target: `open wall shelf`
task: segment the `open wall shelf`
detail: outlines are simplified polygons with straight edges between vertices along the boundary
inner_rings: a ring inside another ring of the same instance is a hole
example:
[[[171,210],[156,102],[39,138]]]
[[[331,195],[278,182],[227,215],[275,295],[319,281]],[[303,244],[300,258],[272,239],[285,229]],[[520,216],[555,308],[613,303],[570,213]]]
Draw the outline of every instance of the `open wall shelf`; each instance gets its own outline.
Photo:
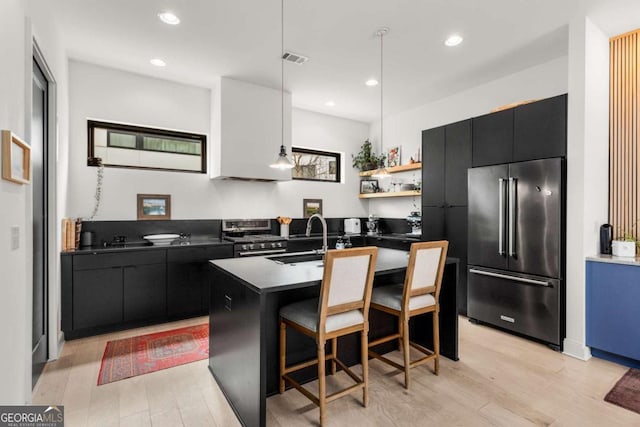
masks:
[[[387,192],[375,193],[371,193],[359,194],[359,198],[363,199],[370,198],[377,198],[400,197],[414,197],[421,196],[421,191],[415,190],[408,191]]]
[[[421,169],[421,163],[413,163],[409,164],[385,168],[390,173],[396,173],[414,170]],[[365,171],[359,173],[359,176],[364,177],[372,176],[376,172],[375,168],[374,170]]]

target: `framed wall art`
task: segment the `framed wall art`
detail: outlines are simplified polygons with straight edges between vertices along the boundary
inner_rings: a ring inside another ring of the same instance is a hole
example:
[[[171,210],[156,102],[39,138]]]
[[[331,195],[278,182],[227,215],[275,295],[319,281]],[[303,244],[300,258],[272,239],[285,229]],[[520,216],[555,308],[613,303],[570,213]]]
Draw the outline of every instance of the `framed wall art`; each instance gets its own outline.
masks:
[[[400,153],[400,146],[395,146],[397,147],[391,147],[388,152],[387,157],[387,166],[389,167],[400,166],[401,162]]]
[[[146,194],[137,194],[137,220],[171,220],[171,195]]]
[[[2,130],[2,178],[9,181],[20,184],[29,184],[31,180],[31,151],[30,146],[19,138],[9,130]]]
[[[303,199],[303,217],[308,218],[316,213],[322,215],[322,199]]]
[[[379,188],[378,184],[378,180],[372,180],[369,179],[365,180],[361,180],[360,183],[360,193],[363,194],[368,194],[375,193],[377,192]]]

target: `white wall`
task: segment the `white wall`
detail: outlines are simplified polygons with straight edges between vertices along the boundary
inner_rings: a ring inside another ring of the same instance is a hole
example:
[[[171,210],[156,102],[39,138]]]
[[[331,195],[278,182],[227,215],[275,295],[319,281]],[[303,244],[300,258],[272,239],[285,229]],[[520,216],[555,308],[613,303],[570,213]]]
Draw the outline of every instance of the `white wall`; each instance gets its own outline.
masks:
[[[591,356],[585,344],[586,335],[585,324],[585,257],[598,253],[599,233],[600,225],[608,222],[608,166],[609,152],[608,148],[609,62],[609,41],[607,36],[584,15],[578,15],[570,24],[569,55],[568,155],[567,198],[567,278],[566,282],[567,298],[567,329],[564,344],[565,353],[586,360]]]
[[[274,217],[280,215],[296,217],[302,216],[302,198],[320,198],[324,200],[324,212],[326,216],[342,216],[365,215],[367,206],[357,198],[359,182],[356,171],[350,165],[350,156],[368,136],[368,124],[295,109],[292,120],[292,139],[294,145],[345,152],[345,182],[340,184],[305,182],[286,182],[274,183],[210,180],[206,174],[198,174],[105,168],[102,206],[95,220],[136,220],[136,193],[172,194],[172,218],[177,219],[198,219],[232,217]],[[70,143],[69,216],[87,218],[92,211],[97,169],[86,166],[87,147],[86,118],[93,118],[209,134],[211,123],[211,90],[194,87],[71,60],[69,67],[70,93]],[[274,144],[273,158],[263,159],[269,163],[277,156],[277,148]]]
[[[31,372],[32,242],[31,224],[32,220],[32,190],[30,185],[20,186],[0,179],[0,335],[2,342],[0,349],[0,404],[19,404],[31,401]],[[34,1],[6,0],[0,3],[0,54],[5,65],[0,73],[0,128],[12,130],[28,142],[30,134],[31,103],[30,99],[32,44],[33,38],[37,41],[56,80],[58,92],[57,117],[52,118],[59,124],[57,135],[60,144],[53,138],[50,149],[54,157],[58,149],[64,151],[66,136],[66,78],[65,55],[58,42],[58,35],[44,9]],[[19,226],[21,236],[19,249],[11,250],[9,232],[11,226]],[[50,287],[52,301],[57,301],[59,290],[56,266],[54,262]],[[61,179],[57,182],[58,186],[64,184],[65,164],[64,160],[57,164]],[[50,337],[51,351],[56,352],[57,336],[55,332]],[[51,310],[51,318],[55,325],[59,322],[58,310]],[[59,235],[53,230],[52,246],[58,247]],[[65,192],[57,187],[58,202]],[[62,209],[59,204],[55,210],[59,216]],[[55,213],[51,223],[58,223]],[[53,254],[51,259],[59,258]]]
[[[542,99],[567,92],[567,58],[563,57],[522,71],[428,104],[394,115],[384,118],[384,149],[397,145],[401,145],[402,163],[408,163],[410,155],[421,146],[421,131],[488,113],[493,109],[499,106],[523,100]],[[413,208],[414,199],[409,198],[370,200],[369,212],[384,217],[405,217]],[[377,153],[379,150],[379,137],[380,123],[372,123],[370,130],[370,137]],[[410,182],[413,177],[413,172],[399,174],[401,179]],[[420,201],[417,197],[416,203],[420,207]],[[398,179],[395,174],[393,179]]]

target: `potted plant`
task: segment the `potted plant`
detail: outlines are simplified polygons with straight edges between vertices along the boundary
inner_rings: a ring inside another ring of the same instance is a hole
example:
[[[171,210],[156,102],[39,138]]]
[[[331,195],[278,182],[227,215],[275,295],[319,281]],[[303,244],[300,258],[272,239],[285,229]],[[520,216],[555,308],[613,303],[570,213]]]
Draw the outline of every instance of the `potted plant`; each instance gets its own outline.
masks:
[[[620,237],[615,238],[612,242],[612,253],[614,256],[627,257],[635,257],[636,253],[636,247],[640,246],[640,242],[634,237],[633,229],[634,229],[637,223],[636,221],[628,230],[626,230],[622,233]]]
[[[359,151],[356,155],[352,155],[353,167],[357,168],[361,171],[366,171],[376,169],[384,165],[385,156],[386,155],[382,154],[378,157],[372,150],[372,146],[371,142],[367,139],[361,146]]]

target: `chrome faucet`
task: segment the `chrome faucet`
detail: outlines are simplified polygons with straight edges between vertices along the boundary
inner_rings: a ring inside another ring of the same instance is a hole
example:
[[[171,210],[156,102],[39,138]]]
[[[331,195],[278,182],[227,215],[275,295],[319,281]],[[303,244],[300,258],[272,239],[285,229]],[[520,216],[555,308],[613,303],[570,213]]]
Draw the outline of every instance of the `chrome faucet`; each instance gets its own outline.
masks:
[[[307,223],[306,230],[306,236],[309,237],[311,233],[312,221],[315,217],[321,221],[323,229],[323,240],[322,253],[326,253],[328,249],[328,239],[327,224],[325,220],[321,215],[316,213],[310,216]]]

